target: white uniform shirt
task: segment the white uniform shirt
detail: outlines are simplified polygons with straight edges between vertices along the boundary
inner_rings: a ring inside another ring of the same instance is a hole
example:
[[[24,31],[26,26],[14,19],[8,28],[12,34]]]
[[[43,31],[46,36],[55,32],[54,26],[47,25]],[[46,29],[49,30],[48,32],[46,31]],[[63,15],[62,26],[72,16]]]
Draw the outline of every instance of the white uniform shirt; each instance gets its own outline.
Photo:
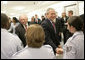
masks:
[[[82,31],[77,31],[79,32],[75,32],[71,38],[69,38],[63,48],[64,48],[64,52],[63,57],[65,59],[84,59],[84,35]]]
[[[12,56],[12,59],[56,59],[56,56],[55,56],[51,46],[47,45],[45,45],[40,48],[32,48],[27,46],[22,50],[16,53]]]
[[[24,47],[20,44],[22,44],[21,40],[16,36],[10,33],[5,29],[2,29],[1,27],[1,59],[6,59],[10,58],[13,54],[22,49]]]

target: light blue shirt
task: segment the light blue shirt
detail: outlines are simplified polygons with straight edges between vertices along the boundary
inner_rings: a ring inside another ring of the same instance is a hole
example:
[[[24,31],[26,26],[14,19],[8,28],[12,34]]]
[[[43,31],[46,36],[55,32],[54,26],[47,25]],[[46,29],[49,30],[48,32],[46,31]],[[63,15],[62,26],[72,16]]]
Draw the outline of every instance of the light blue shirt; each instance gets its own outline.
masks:
[[[16,36],[10,33],[5,29],[2,29],[1,27],[1,59],[8,59],[9,58],[15,53],[24,48],[23,47],[21,44],[22,44],[22,43],[20,39]]]
[[[16,53],[12,56],[12,59],[56,59],[56,55],[55,57],[52,47],[48,45],[45,45],[39,48],[32,48],[27,46],[22,50]]]
[[[78,31],[74,33],[73,36],[69,38],[63,48],[64,48],[64,52],[63,57],[65,59],[84,59],[84,35],[82,31]]]

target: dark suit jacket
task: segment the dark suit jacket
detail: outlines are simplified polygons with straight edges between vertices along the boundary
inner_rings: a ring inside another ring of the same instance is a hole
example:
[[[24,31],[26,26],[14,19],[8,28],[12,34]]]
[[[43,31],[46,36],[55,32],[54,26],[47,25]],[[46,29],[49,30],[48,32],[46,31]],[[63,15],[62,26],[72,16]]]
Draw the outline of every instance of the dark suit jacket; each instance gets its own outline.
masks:
[[[26,32],[24,27],[21,23],[14,29],[16,29],[15,32],[21,40],[25,48],[26,45],[26,43],[25,32]]]
[[[57,38],[61,43],[61,35],[58,34],[63,31],[63,23],[62,18],[58,17],[57,19],[56,17],[56,23],[55,21],[56,28],[56,32]]]
[[[43,44],[47,44],[51,45],[54,51],[55,54],[55,49],[56,49],[58,45],[60,45],[59,41],[57,39],[56,34],[52,25],[50,21],[50,20],[47,19],[45,20],[41,23],[41,25],[44,29],[45,33],[45,43]]]
[[[34,21],[36,22],[34,23],[41,24],[41,20],[38,18],[37,17],[38,21],[39,22]],[[35,20],[35,19],[34,18],[34,20]]]
[[[62,32],[63,23],[63,19],[59,17],[57,18],[56,19],[56,24],[55,22],[57,33]]]

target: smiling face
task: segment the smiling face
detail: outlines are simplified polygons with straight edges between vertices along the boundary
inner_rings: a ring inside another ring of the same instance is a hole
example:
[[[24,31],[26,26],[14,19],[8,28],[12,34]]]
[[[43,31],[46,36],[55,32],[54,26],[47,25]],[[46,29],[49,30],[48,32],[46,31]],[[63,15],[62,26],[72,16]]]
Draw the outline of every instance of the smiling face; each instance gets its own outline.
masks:
[[[56,20],[56,14],[55,10],[49,10],[48,14],[47,12],[48,19],[52,20],[52,22],[55,18]]]

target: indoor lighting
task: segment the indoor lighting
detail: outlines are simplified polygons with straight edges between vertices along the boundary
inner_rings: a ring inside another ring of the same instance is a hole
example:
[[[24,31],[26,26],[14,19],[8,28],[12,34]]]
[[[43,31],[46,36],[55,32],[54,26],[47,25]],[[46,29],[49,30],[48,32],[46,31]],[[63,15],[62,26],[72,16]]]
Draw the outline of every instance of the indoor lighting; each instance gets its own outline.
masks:
[[[2,1],[3,4],[7,4],[7,1]]]

